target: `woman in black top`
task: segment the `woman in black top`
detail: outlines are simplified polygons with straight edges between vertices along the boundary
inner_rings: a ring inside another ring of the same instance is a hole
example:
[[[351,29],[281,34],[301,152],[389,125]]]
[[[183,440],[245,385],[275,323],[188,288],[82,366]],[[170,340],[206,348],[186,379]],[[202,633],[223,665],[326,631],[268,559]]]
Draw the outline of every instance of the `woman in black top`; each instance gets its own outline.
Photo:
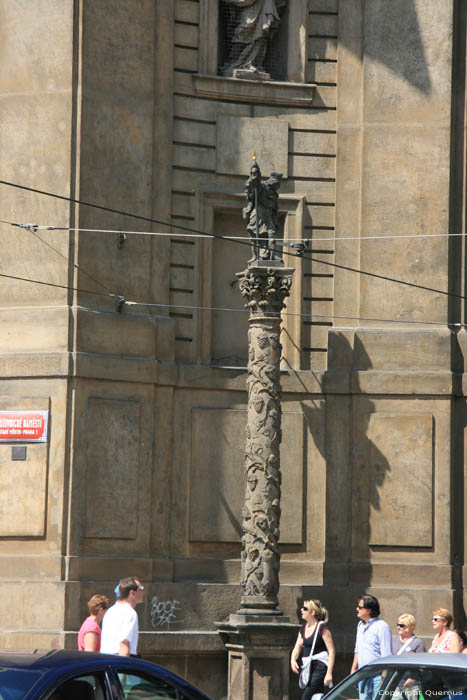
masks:
[[[335,651],[332,636],[327,624],[328,616],[327,610],[319,600],[306,600],[303,605],[301,612],[304,623],[301,627],[291,657],[291,668],[297,675],[300,671],[298,660],[301,653],[303,658],[307,658],[313,650],[312,660],[310,666],[310,677],[302,696],[302,700],[310,700],[315,693],[325,693],[325,686],[332,685],[332,675],[335,657]]]

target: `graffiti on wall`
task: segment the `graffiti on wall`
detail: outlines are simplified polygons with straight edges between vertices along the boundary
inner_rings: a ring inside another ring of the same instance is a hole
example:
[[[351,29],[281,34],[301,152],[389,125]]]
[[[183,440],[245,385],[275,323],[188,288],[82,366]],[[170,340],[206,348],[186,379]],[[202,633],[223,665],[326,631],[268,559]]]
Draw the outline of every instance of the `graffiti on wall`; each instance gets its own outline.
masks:
[[[151,620],[153,628],[166,628],[168,629],[175,624],[180,624],[184,621],[176,618],[182,609],[178,600],[159,601],[157,594],[152,598],[151,609]]]

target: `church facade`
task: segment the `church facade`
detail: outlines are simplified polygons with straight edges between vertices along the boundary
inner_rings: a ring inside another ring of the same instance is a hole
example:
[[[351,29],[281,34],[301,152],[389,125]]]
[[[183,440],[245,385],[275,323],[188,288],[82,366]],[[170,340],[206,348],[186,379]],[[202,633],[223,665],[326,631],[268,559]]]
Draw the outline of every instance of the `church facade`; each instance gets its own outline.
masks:
[[[285,263],[295,271],[282,323],[281,563],[279,600],[282,611],[296,621],[302,599],[317,597],[329,608],[342,674],[350,667],[356,621],[355,604],[362,590],[376,595],[391,627],[402,612],[415,614],[418,635],[430,638],[432,609],[447,606],[463,626],[464,521],[465,351],[465,126],[466,9],[458,0],[275,0],[272,16],[260,0],[247,5],[230,0],[35,0],[2,0],[0,101],[1,284],[0,289],[0,522],[1,646],[12,648],[74,647],[88,599],[95,593],[111,595],[120,577],[137,574],[145,584],[146,602],[140,613],[140,652],[185,676],[216,698],[226,695],[227,656],[214,624],[239,608],[246,409],[247,317],[236,277],[252,253],[242,211],[254,151],[264,176],[281,173],[278,210]],[[3,431],[2,416],[47,417],[42,440]]]

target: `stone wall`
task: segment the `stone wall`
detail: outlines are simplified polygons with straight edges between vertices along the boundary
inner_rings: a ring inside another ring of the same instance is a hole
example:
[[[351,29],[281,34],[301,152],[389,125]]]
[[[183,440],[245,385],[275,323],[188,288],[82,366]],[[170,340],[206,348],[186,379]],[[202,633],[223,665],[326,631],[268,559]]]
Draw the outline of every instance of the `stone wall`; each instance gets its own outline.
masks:
[[[320,238],[312,250],[326,261],[334,258],[332,241],[334,226],[336,143],[336,76],[337,2],[296,2],[288,7],[289,45],[289,70],[297,84],[278,83],[267,85],[217,77],[216,56],[205,56],[209,48],[217,45],[217,25],[206,16],[215,10],[216,3],[176,1],[174,5],[174,77],[171,215],[173,224],[224,234],[226,208],[231,217],[241,209],[244,183],[250,167],[252,150],[256,148],[263,173],[278,169],[285,176],[281,190],[285,220],[285,236],[291,238]],[[196,259],[203,262],[203,277],[219,268],[229,276],[228,261],[237,249],[236,265],[247,259],[247,251],[231,244],[214,245],[207,241],[172,239],[171,244],[170,277],[171,303],[192,305],[197,300],[206,306],[225,304],[241,309],[242,301],[234,287],[228,297],[218,289],[211,290],[208,279],[203,286],[197,276]],[[332,268],[305,263],[295,279],[295,296],[288,308],[307,315],[314,300],[315,313],[330,313],[332,297]],[[210,361],[213,349],[208,346],[199,347],[198,328],[202,339],[212,325],[214,335],[219,314],[212,319],[206,314],[193,313],[191,318],[184,317],[174,308],[170,313],[176,321],[176,355],[179,359]],[[325,367],[326,325],[307,320],[298,326],[300,341],[290,360],[295,368]],[[246,235],[237,214],[235,221],[238,236]]]
[[[226,694],[226,653],[213,625],[239,607],[240,545],[243,497],[243,427],[246,421],[246,319],[235,273],[244,269],[250,248],[231,241],[190,236],[191,229],[237,238],[246,236],[241,214],[244,186],[254,147],[264,175],[281,170],[280,211],[284,240],[309,239],[305,258],[285,257],[296,273],[283,322],[283,412],[280,607],[295,620],[303,598],[318,597],[329,607],[342,676],[350,665],[355,629],[355,600],[364,588],[378,596],[389,624],[404,610],[416,614],[419,633],[428,640],[433,607],[452,607],[462,625],[465,400],[463,396],[464,331],[451,332],[464,318],[463,299],[393,282],[397,279],[463,296],[464,243],[438,236],[464,228],[464,95],[465,17],[460,4],[430,0],[295,0],[289,3],[278,38],[288,80],[263,82],[218,76],[218,3],[213,0],[166,0],[135,2],[36,0],[33,10],[17,0],[2,2],[0,102],[1,172],[4,180],[107,207],[107,211],[1,185],[2,220],[68,227],[70,231],[33,231],[1,225],[2,258],[0,272],[63,286],[46,286],[4,278],[0,290],[0,409],[50,408],[49,445],[28,445],[26,462],[12,461],[11,445],[0,444],[0,547],[3,624],[0,643],[4,647],[74,646],[88,598],[97,591],[110,595],[121,576],[137,574],[148,592],[140,613],[142,653],[188,677],[217,699]],[[171,233],[167,236],[119,235],[118,230]],[[116,294],[127,300],[118,312]],[[76,229],[106,229],[110,234]]]

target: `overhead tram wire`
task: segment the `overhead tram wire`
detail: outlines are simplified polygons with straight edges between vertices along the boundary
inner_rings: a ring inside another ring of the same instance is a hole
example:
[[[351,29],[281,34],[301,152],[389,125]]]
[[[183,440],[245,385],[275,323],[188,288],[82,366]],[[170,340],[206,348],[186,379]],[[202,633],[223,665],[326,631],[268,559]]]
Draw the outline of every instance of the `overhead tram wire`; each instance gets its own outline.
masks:
[[[371,317],[338,316],[330,314],[319,314],[313,313],[309,314],[283,311],[280,315],[312,319],[314,318],[336,320],[349,320],[404,324],[409,325],[454,326],[458,328],[466,327],[467,324],[461,323],[447,323],[443,321],[437,321],[419,320],[421,321],[398,319],[387,319]],[[162,308],[175,308],[191,310],[210,311],[242,313],[250,313],[249,309],[245,308],[211,307],[195,306],[176,304],[141,302],[129,300],[124,303],[129,306],[155,307]],[[0,272],[0,276],[9,279],[58,288],[79,292],[91,295],[102,296],[118,300],[119,296],[112,293],[106,293],[83,289],[60,284],[12,275]]]
[[[419,321],[399,319],[388,319],[369,317],[338,316],[330,314],[321,314],[311,313],[311,314],[282,311],[280,315],[313,319],[314,318],[336,320],[349,320],[364,321],[418,325],[453,326],[462,327],[466,325],[462,323],[449,323],[438,321],[427,321],[425,320]],[[130,306],[158,307],[169,308],[175,308],[191,310],[210,311],[250,313],[250,310],[246,308],[242,309],[219,307],[194,306],[178,304],[150,303],[131,301],[125,302]]]
[[[467,298],[462,295],[398,279],[387,276],[358,269],[332,262],[300,254],[283,251],[283,254],[321,264],[367,276],[412,287],[461,299]],[[37,226],[30,224],[21,224],[0,220],[0,223],[27,229],[34,233],[31,228],[46,230],[54,230],[81,231],[99,233],[119,233],[141,235],[152,235],[171,236],[179,234],[160,232],[140,232],[115,229],[86,229],[67,227],[43,226]],[[229,241],[241,243],[248,246],[251,244],[238,237],[224,237],[217,234],[204,232],[200,233],[195,229],[188,229],[197,232],[202,238],[217,238],[223,241]],[[91,279],[106,289],[105,285],[88,273],[76,263],[71,263],[78,269],[79,269]],[[38,239],[53,249],[60,255],[66,259],[62,254],[37,235]],[[448,236],[465,236],[466,234],[438,234]],[[177,227],[176,224],[165,223],[164,225]],[[319,240],[345,240],[347,239],[328,239]],[[133,216],[131,213],[126,215]]]
[[[70,258],[66,256],[49,243],[36,234],[38,229],[45,230],[71,230],[66,227],[61,227],[45,226],[41,227],[31,224],[24,225],[6,221],[0,219],[0,223],[22,228],[28,231],[38,239],[42,243],[48,247],[68,262],[71,262],[74,268],[78,270],[104,289],[111,295],[116,297],[117,295],[112,293],[110,289],[103,283],[84,269],[81,265],[70,260]]]
[[[30,230],[31,227],[38,230],[46,230],[112,234],[120,234],[140,236],[170,237],[203,238],[218,238],[223,241],[235,242],[240,240],[251,242],[251,236],[220,236],[216,234],[206,232],[200,233],[184,233],[119,229],[104,229],[64,226],[43,226],[32,224],[22,224],[6,221],[0,219],[1,223]],[[357,241],[361,243],[367,241],[396,240],[442,238],[467,237],[466,231],[460,233],[418,234],[400,234],[364,236],[315,237],[306,239],[302,238],[287,238],[287,242],[302,242],[306,241],[312,243],[319,242],[338,243],[346,241]],[[163,226],[179,227],[175,224],[170,224],[166,222]],[[193,232],[197,229],[188,229]]]
[[[73,287],[68,285],[63,285],[56,283],[38,280],[14,275],[10,275],[2,272],[0,272],[0,277],[9,279],[19,281],[57,288],[93,295],[106,297],[115,299],[119,296],[111,292],[109,293],[100,292],[93,290],[88,290],[80,288]]]
[[[149,223],[156,223],[168,227],[175,228],[198,234],[207,238],[213,238],[225,241],[224,237],[214,233],[207,233],[197,229],[162,221],[157,219],[119,210],[61,195],[21,185],[0,179],[0,184],[42,195],[48,196],[81,205],[86,206],[132,218],[145,221]],[[333,262],[323,260],[301,254],[291,253],[287,251],[283,251],[283,255],[290,257],[298,258],[322,264],[331,267],[398,284],[460,299],[465,299],[465,296],[457,293],[439,289],[367,271],[358,269]],[[234,237],[230,241],[250,247],[250,243],[246,241]],[[14,224],[20,226],[20,224]]]

